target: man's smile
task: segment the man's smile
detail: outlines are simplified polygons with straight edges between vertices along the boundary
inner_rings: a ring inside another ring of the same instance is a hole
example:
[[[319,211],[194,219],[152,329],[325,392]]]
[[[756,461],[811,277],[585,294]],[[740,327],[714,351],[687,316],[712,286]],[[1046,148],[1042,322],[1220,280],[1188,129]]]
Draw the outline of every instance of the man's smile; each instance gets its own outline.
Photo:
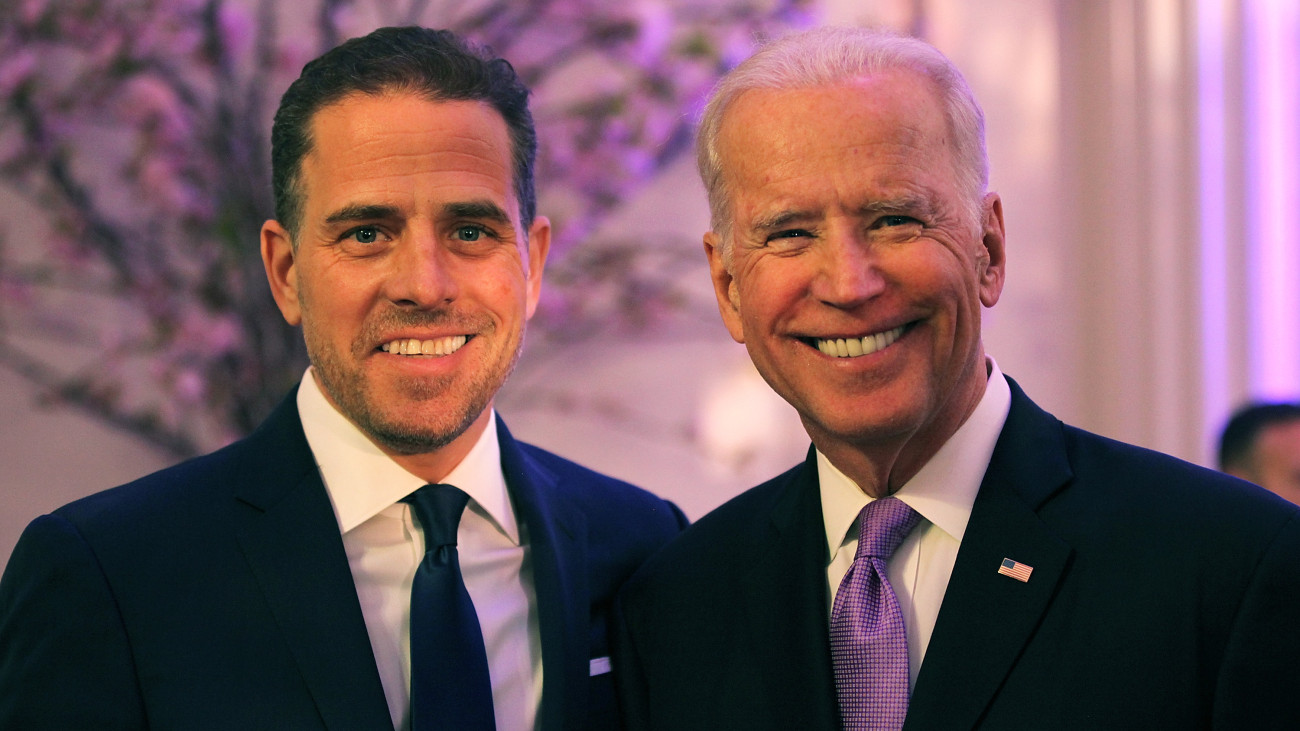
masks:
[[[446,356],[455,352],[465,345],[470,336],[464,335],[457,335],[434,339],[425,340],[413,339],[398,339],[382,344],[379,349],[384,352],[407,356]]]
[[[854,357],[873,354],[891,345],[916,323],[910,323],[889,330],[860,337],[826,339],[820,338],[809,338],[804,340],[826,355],[839,358]]]

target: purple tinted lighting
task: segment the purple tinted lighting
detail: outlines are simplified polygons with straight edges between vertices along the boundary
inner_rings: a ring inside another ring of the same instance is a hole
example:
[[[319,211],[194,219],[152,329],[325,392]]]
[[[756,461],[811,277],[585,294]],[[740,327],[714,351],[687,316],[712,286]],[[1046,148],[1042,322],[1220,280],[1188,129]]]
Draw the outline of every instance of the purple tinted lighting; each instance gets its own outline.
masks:
[[[1249,168],[1254,172],[1251,219],[1255,227],[1251,258],[1252,312],[1251,378],[1254,395],[1267,398],[1290,398],[1300,391],[1300,121],[1300,6],[1290,0],[1258,0],[1244,4],[1247,45],[1247,74],[1254,82],[1248,109]]]

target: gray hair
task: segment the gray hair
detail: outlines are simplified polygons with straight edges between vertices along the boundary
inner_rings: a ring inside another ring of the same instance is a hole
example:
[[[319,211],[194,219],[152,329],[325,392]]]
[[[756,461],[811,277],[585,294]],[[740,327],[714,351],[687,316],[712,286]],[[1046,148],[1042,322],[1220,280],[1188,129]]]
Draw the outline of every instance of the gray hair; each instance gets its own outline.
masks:
[[[877,29],[822,27],[789,35],[769,43],[724,76],[714,88],[701,118],[697,139],[697,165],[708,194],[712,230],[720,236],[724,261],[730,266],[730,230],[732,221],[718,140],[723,120],[731,104],[746,91],[761,89],[802,89],[828,86],[891,69],[912,70],[928,78],[936,85],[953,139],[959,189],[966,195],[973,220],[978,222],[980,204],[988,184],[988,162],[985,144],[983,111],[960,71],[939,51],[921,40]]]

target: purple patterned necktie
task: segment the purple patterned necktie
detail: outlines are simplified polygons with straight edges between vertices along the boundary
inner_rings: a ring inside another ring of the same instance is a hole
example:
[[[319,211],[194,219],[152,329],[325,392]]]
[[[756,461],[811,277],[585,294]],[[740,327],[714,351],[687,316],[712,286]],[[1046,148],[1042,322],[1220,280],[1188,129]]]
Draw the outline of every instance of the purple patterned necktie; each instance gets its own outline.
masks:
[[[834,600],[830,630],[831,650],[843,727],[852,730],[895,730],[901,728],[906,717],[909,699],[909,662],[906,632],[897,599],[886,575],[886,561],[921,519],[920,515],[896,497],[887,497],[872,501],[859,514],[860,537],[854,561],[842,581]]]

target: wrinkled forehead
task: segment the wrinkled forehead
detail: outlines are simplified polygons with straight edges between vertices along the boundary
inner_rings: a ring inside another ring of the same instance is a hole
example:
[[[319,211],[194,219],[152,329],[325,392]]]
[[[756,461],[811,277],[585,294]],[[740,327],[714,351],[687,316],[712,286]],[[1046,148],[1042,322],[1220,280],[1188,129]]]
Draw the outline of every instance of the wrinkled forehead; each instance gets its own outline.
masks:
[[[740,190],[765,189],[796,178],[814,186],[822,182],[822,176],[840,176],[843,184],[854,185],[857,175],[883,183],[892,178],[952,179],[955,173],[952,138],[935,94],[928,92],[929,81],[910,75],[880,74],[846,83],[809,88],[749,90],[736,99],[719,131],[718,147],[724,184],[732,201]]]
[[[877,145],[895,145],[901,148],[951,150],[953,142],[934,83],[922,74],[905,69],[892,69],[832,84],[793,88],[759,88],[743,91],[728,105],[719,128],[717,151],[725,173],[760,157],[791,159],[824,153],[828,149],[868,149]]]

